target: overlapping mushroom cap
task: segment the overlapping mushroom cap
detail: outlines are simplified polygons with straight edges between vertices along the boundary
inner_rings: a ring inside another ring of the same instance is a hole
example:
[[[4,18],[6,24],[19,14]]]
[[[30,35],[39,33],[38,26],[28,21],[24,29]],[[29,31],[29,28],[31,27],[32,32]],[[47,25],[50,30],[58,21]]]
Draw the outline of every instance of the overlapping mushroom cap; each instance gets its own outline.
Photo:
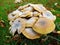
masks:
[[[22,33],[23,35],[30,39],[33,39],[40,38],[41,35],[37,33],[31,28],[25,28],[25,29]]]
[[[55,17],[51,12],[47,10],[46,12],[45,10],[42,14],[44,18],[45,17],[53,21],[57,20],[56,19],[56,15]]]
[[[47,34],[52,32],[53,30],[54,32],[55,26],[55,25],[53,21],[49,19],[45,18],[42,17],[41,19],[40,17],[33,27],[34,31],[35,31],[41,34]]]
[[[25,22],[25,27],[32,27],[34,24],[38,19],[38,17],[32,17],[28,19],[24,18]]]
[[[34,39],[38,38],[43,34],[47,34],[52,32],[55,28],[54,20],[55,21],[56,20],[56,16],[54,15],[41,4],[30,4],[29,2],[29,4],[22,6],[21,6],[16,10],[12,12],[8,15],[8,19],[10,22],[8,23],[12,26],[10,28],[10,32],[13,36],[17,30],[18,34],[22,33],[24,36],[30,39]],[[38,33],[39,33],[39,34],[38,35]]]
[[[19,18],[18,18],[12,22],[11,25],[10,30],[10,34],[11,32],[13,36],[17,30],[18,34],[20,34],[25,28],[25,24],[23,19]]]

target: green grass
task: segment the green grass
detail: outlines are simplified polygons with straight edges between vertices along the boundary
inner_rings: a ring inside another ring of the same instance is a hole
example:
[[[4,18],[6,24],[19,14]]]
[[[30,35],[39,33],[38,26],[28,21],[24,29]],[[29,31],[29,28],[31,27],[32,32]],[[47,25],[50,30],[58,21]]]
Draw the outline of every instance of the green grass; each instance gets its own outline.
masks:
[[[45,7],[52,8],[50,11],[55,15],[59,14],[60,16],[60,0],[23,0],[23,2],[19,4],[14,4],[14,0],[0,0],[0,20],[3,20],[5,24],[5,27],[1,27],[1,24],[0,27],[0,45],[17,45],[16,42],[18,41],[12,41],[8,43],[6,41],[10,39],[9,37],[9,39],[5,36],[11,36],[11,34],[9,32],[9,24],[8,17],[7,17],[9,13],[13,11],[14,10],[16,10],[19,6],[24,5],[28,3],[38,3],[38,4],[42,3]],[[51,40],[48,40],[46,41],[42,44],[40,42],[41,37],[40,39],[32,40],[27,39],[23,36],[21,34],[21,36],[23,40],[22,43],[21,41],[19,45],[24,45],[26,42],[28,45],[48,45],[49,42],[51,42]],[[60,17],[57,17],[56,21],[54,22],[56,23],[60,22]],[[58,6],[55,6],[54,3],[58,3]],[[60,41],[60,36],[59,38],[60,35],[55,38],[58,38]],[[53,9],[55,10],[52,10]]]

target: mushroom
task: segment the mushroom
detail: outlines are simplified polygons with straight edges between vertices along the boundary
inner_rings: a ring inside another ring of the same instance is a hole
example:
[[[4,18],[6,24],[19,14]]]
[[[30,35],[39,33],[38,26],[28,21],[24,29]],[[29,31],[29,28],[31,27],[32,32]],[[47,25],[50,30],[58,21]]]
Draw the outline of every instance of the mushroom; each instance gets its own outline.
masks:
[[[12,20],[8,23],[11,25],[13,24],[14,20]]]
[[[32,4],[30,5],[37,11],[41,13],[41,12],[46,11],[46,8],[41,4],[34,4],[36,5]]]
[[[23,12],[26,11],[33,11],[33,9],[30,5],[29,7],[27,7],[22,10]]]
[[[11,26],[10,28],[10,32],[13,36],[17,30],[18,34],[20,34],[25,28],[25,23],[23,19],[19,18],[18,18],[15,20],[14,21]]]
[[[33,15],[33,13],[29,11],[27,11],[23,12],[23,14],[19,17],[32,17]]]
[[[37,33],[31,28],[25,28],[24,32],[23,30],[22,33],[23,35],[29,39],[35,39],[40,38],[41,35]]]
[[[20,10],[24,10],[22,9],[26,8],[30,6],[30,3],[27,4],[23,6],[21,6],[17,9]]]
[[[53,30],[54,32],[55,26],[55,25],[53,21],[49,19],[42,17],[38,19],[38,20],[32,28],[35,30],[33,31],[37,31],[35,32],[42,34],[47,34],[52,32]]]
[[[32,27],[34,24],[38,19],[38,17],[32,17],[28,19],[25,18],[26,27]]]
[[[44,14],[42,16],[52,20],[55,21],[56,20],[56,16],[54,16],[51,12],[47,10],[48,11],[45,11],[41,14]]]
[[[8,15],[8,18],[10,21],[15,19],[19,17],[32,17],[33,15],[33,13],[29,11],[22,12],[18,10],[17,10],[15,11],[14,11]]]
[[[18,17],[22,15],[24,13],[20,12],[22,11],[16,10],[14,11],[8,15],[8,20],[13,20]]]
[[[29,2],[29,4],[22,6],[19,7],[19,8],[8,15],[8,18],[10,22],[8,23],[12,26],[8,29],[10,29],[10,33],[13,35],[15,35],[16,31],[19,35],[21,33],[29,39],[33,39],[40,38],[41,35],[44,35],[50,33],[54,31],[55,27],[54,21],[56,20],[56,16],[54,15],[41,4],[30,4]],[[59,32],[58,31],[58,33],[59,33]]]
[[[38,17],[39,17],[40,13],[36,11],[34,11],[33,14],[33,16]]]

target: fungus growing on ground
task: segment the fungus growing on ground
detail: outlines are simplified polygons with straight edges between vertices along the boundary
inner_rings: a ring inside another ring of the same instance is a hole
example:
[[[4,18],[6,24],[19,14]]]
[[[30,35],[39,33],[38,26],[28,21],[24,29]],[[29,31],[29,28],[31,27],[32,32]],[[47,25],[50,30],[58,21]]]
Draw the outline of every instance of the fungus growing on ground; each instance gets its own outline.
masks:
[[[10,34],[11,32],[13,36],[17,30],[18,34],[20,34],[25,28],[25,24],[23,19],[19,18],[18,17],[15,21],[14,19],[14,23],[13,21],[12,24],[10,28]]]
[[[10,28],[10,32],[13,36],[14,35],[16,31],[18,34],[22,33],[23,35],[29,39],[35,39],[40,38],[40,36],[44,34],[44,35],[50,33],[54,31],[55,27],[54,21],[56,20],[56,16],[54,15],[41,4],[30,4],[29,2],[29,4],[22,6],[18,7],[18,9],[12,12],[8,15],[8,19],[10,22],[8,23],[12,26]]]
[[[54,32],[55,26],[55,25],[53,21],[43,17],[41,19],[40,17],[33,27],[34,31],[36,31],[38,33],[43,34],[47,34],[52,32],[53,30]]]
[[[30,39],[33,39],[40,38],[41,35],[37,33],[31,28],[25,28],[25,29],[22,33],[24,36]]]
[[[38,17],[32,17],[28,19],[24,19],[26,24],[25,26],[28,27],[32,27],[38,19]]]
[[[56,19],[56,15],[55,17],[51,12],[47,10],[48,11],[45,11],[41,14],[43,14],[43,17],[45,17],[53,21],[57,20]]]

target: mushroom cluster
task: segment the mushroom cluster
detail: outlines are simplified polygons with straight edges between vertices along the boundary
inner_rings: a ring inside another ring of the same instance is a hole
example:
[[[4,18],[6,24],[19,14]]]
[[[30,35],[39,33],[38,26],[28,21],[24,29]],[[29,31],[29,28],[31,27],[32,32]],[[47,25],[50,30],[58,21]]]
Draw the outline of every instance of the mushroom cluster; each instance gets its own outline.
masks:
[[[9,29],[11,34],[14,36],[17,31],[18,34],[22,34],[21,33],[26,37],[29,39],[33,39],[40,38],[41,35],[44,35],[52,32],[53,30],[54,32],[55,26],[54,21],[56,20],[56,16],[54,15],[41,4],[30,4],[29,2],[29,4],[22,6],[21,6],[16,10],[8,14],[8,20],[10,21],[9,24],[11,25]]]

